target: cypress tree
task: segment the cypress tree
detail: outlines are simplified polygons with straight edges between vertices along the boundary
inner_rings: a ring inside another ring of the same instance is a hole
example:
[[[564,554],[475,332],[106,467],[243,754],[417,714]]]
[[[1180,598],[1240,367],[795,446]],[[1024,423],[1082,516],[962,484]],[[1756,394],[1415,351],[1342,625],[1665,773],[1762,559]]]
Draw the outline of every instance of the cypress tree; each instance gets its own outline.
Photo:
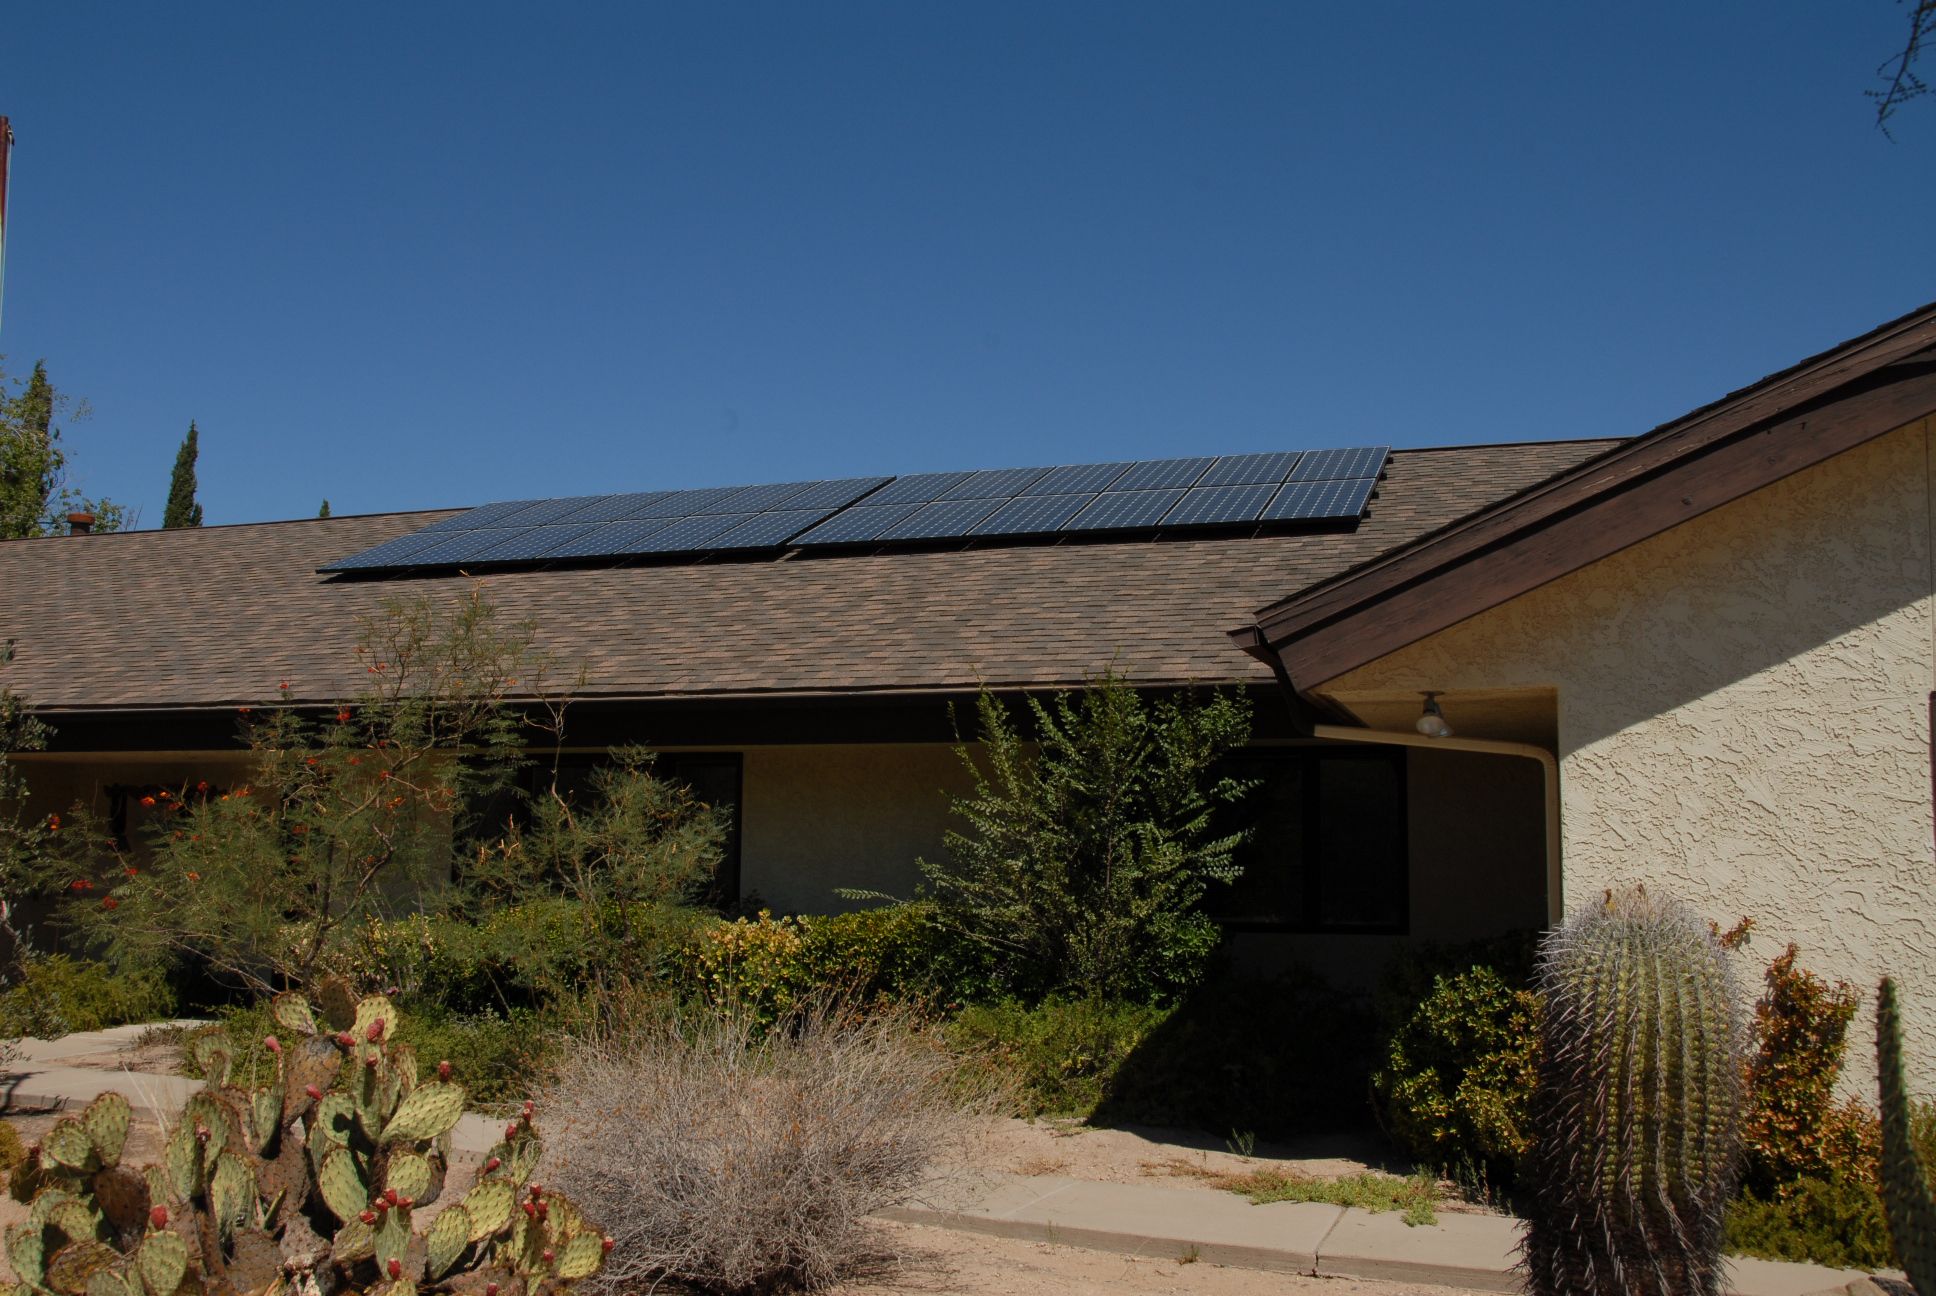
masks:
[[[197,481],[195,468],[198,455],[198,432],[193,420],[178,452],[171,477],[170,487],[162,524],[164,529],[171,529],[202,526],[203,508],[196,500]]]
[[[59,479],[62,460],[52,422],[56,396],[47,377],[44,362],[37,362],[28,383],[19,396],[8,398],[0,392],[0,540],[45,535],[49,503]]]
[[[318,518],[327,518],[331,516],[330,504],[328,500],[324,499],[317,515]]]

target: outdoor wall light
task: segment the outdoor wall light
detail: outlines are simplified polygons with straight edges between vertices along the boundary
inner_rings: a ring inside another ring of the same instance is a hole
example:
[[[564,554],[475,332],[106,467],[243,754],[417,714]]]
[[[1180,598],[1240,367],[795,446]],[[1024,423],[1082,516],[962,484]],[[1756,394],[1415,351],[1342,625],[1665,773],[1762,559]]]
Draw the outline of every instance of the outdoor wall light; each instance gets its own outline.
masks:
[[[1427,691],[1422,694],[1425,699],[1422,713],[1414,725],[1418,733],[1430,738],[1443,738],[1452,736],[1454,731],[1444,717],[1437,699],[1437,691]]]

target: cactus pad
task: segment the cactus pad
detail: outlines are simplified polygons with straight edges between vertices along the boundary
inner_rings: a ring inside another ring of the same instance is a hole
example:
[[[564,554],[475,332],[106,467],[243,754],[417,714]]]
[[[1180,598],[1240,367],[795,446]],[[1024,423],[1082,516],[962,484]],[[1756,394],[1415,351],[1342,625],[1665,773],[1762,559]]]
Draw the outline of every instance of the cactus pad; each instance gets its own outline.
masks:
[[[331,1249],[331,1258],[337,1262],[350,1263],[370,1258],[374,1253],[374,1231],[371,1226],[353,1218],[346,1223],[337,1231]]]
[[[123,1095],[109,1091],[98,1096],[80,1113],[79,1120],[86,1130],[101,1164],[110,1167],[118,1163],[130,1126],[132,1114],[131,1104]]]
[[[515,1189],[512,1183],[501,1179],[486,1179],[476,1184],[463,1198],[461,1204],[471,1223],[470,1241],[476,1242],[500,1233],[509,1224],[515,1208]]]
[[[100,1163],[93,1141],[86,1128],[78,1118],[64,1116],[48,1130],[41,1143],[43,1161],[70,1169],[86,1171],[96,1168]]]
[[[357,1003],[352,1024],[348,1029],[356,1041],[376,1043],[389,1040],[394,1033],[396,1020],[396,1011],[390,1000],[382,995],[370,995]],[[377,1029],[376,1037],[371,1040],[370,1035],[373,1028]]]
[[[64,1296],[86,1296],[90,1277],[98,1270],[117,1263],[122,1258],[112,1247],[94,1240],[72,1242],[55,1253],[46,1266],[46,1285]]]
[[[598,1270],[604,1258],[603,1238],[591,1232],[581,1232],[570,1238],[556,1254],[554,1271],[560,1279],[574,1281],[590,1276]]]
[[[411,1091],[399,1104],[382,1131],[382,1143],[413,1142],[437,1138],[450,1131],[462,1116],[466,1092],[459,1086],[442,1082],[434,1082]]]
[[[38,1221],[34,1223],[17,1223],[7,1226],[5,1233],[5,1247],[8,1259],[16,1276],[25,1282],[38,1286],[43,1284],[45,1256],[42,1228]]]
[[[193,1095],[184,1106],[180,1123],[196,1135],[196,1142],[200,1145],[204,1171],[212,1171],[216,1159],[230,1142],[232,1121],[224,1104],[212,1094],[205,1092]],[[204,1144],[199,1139],[199,1130],[208,1130],[208,1138]]]
[[[427,1231],[426,1239],[428,1276],[434,1281],[441,1278],[456,1263],[472,1240],[472,1221],[462,1205],[453,1205],[440,1213]]]
[[[113,1228],[123,1232],[135,1231],[145,1222],[150,1206],[150,1193],[147,1181],[141,1173],[129,1167],[116,1166],[97,1173],[90,1182],[91,1191],[102,1213]]]
[[[262,1296],[276,1286],[282,1272],[281,1252],[272,1236],[262,1230],[248,1229],[237,1233],[234,1240],[234,1254],[227,1267],[225,1275],[228,1283],[241,1296]]]
[[[428,1200],[433,1177],[432,1166],[426,1158],[409,1152],[395,1152],[389,1157],[383,1188],[395,1190],[399,1195],[420,1203]]]
[[[225,1154],[218,1158],[208,1188],[209,1209],[219,1229],[226,1233],[252,1222],[256,1200],[256,1182],[252,1169],[238,1156]]]
[[[386,1269],[390,1260],[404,1261],[412,1242],[411,1211],[398,1207],[380,1213],[374,1231],[374,1254],[380,1271]]]
[[[278,1027],[285,1032],[300,1036],[316,1034],[316,1024],[313,1010],[307,998],[299,993],[291,991],[276,995],[271,1002],[271,1014]]]
[[[79,1199],[70,1196],[56,1203],[45,1215],[45,1225],[56,1230],[72,1241],[90,1240],[97,1237],[100,1221],[95,1212]]]
[[[324,1202],[337,1217],[348,1223],[370,1206],[371,1194],[352,1154],[347,1148],[335,1147],[328,1152],[317,1172],[317,1183]]]
[[[163,1165],[172,1191],[169,1196],[179,1199],[187,1199],[199,1191],[204,1179],[202,1150],[192,1126],[186,1122],[179,1123],[165,1146]]]
[[[189,1253],[186,1241],[177,1234],[163,1231],[151,1233],[143,1239],[135,1255],[136,1267],[148,1296],[172,1296],[180,1286],[187,1272]]]
[[[141,1296],[138,1281],[119,1265],[96,1270],[88,1277],[87,1296]]]
[[[227,1035],[218,1029],[196,1036],[190,1047],[194,1059],[205,1080],[211,1087],[218,1088],[229,1082],[232,1065],[232,1049]]]

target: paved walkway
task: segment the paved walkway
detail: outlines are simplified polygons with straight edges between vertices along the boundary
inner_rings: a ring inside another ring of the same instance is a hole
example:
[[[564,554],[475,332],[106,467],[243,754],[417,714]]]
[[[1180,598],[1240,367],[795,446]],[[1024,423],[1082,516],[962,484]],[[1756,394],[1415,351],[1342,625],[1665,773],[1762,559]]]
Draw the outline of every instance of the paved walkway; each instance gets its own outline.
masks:
[[[1521,1222],[1505,1216],[1440,1213],[1437,1225],[1408,1227],[1400,1215],[1311,1203],[1252,1204],[1235,1194],[1199,1189],[1086,1181],[1059,1177],[981,1176],[951,1185],[928,1203],[883,1212],[889,1218],[971,1232],[1020,1237],[1134,1255],[1179,1257],[1190,1254],[1214,1264],[1305,1274],[1428,1283],[1504,1294],[1520,1290],[1512,1271]],[[0,1110],[16,1112],[83,1105],[104,1090],[117,1089],[141,1105],[172,1111],[202,1084],[182,1077],[59,1065],[62,1059],[104,1054],[127,1045],[144,1027],[124,1027],[51,1041],[22,1040],[21,1055],[0,1082]],[[1815,1266],[1739,1259],[1731,1262],[1729,1289],[1736,1296],[1831,1296],[1865,1275]],[[500,1121],[474,1113],[464,1116],[452,1138],[455,1151],[482,1152],[502,1134]]]

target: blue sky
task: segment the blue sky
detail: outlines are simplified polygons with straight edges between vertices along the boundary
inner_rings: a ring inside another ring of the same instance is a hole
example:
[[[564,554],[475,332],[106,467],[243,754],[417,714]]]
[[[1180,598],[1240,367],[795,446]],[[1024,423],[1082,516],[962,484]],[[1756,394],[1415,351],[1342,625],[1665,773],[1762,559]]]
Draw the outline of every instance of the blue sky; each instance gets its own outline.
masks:
[[[1633,434],[1936,297],[1936,100],[1905,108],[1890,142],[1861,94],[1901,39],[1907,11],[1888,0],[1710,5],[1006,3],[103,5],[50,1],[7,6],[0,108],[18,133],[0,350],[17,373],[44,356],[56,383],[94,406],[66,432],[81,487],[137,506],[157,526],[175,448],[191,416],[202,428],[201,495],[210,523],[398,509],[534,496],[885,472],[1376,443],[1412,445]]]

